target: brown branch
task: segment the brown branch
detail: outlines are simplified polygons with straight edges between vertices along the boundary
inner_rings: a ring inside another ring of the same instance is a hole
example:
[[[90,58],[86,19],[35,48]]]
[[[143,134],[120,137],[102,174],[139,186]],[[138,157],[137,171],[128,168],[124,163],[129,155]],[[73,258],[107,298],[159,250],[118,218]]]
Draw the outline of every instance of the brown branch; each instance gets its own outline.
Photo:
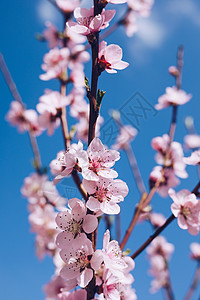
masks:
[[[14,99],[20,103],[25,110],[25,104],[24,104],[20,95],[18,91],[15,83],[6,64],[2,54],[0,52],[0,68],[2,72],[4,79]],[[39,175],[40,174],[42,173],[42,167],[40,154],[36,138],[35,137],[31,132],[29,129],[28,133],[31,147],[34,157],[34,167]]]
[[[184,299],[185,300],[189,300],[193,297],[192,296],[194,293],[198,285],[200,277],[200,266],[198,263],[198,265],[195,272],[191,285]]]
[[[131,255],[131,258],[134,259],[151,243],[164,229],[175,219],[175,216],[172,214],[166,221],[163,225],[156,230],[154,234],[149,237],[142,245],[138,250]]]

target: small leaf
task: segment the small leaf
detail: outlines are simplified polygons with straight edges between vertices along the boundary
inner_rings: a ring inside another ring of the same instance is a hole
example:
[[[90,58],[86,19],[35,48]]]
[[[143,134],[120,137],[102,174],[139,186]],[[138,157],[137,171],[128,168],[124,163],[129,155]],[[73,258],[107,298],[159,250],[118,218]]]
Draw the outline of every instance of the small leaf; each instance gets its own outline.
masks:
[[[97,98],[97,107],[100,107],[102,100],[106,92],[107,91],[105,91],[98,89]]]

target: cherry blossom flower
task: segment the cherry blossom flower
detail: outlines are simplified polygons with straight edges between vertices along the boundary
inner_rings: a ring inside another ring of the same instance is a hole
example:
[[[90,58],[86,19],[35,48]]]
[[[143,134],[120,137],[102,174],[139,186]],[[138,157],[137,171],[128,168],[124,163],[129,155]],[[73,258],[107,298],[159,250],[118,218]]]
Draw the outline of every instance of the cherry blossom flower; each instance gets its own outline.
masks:
[[[105,0],[107,3],[118,4],[126,3],[128,1],[126,0]],[[104,0],[101,0],[102,3]]]
[[[174,86],[175,87],[167,87],[166,90],[166,94],[163,95],[159,97],[158,102],[159,103],[155,105],[156,110],[160,110],[167,107],[171,105],[182,105],[186,103],[191,100],[192,95],[190,94],[186,94],[186,92],[182,90],[178,89]]]
[[[169,260],[171,256],[171,255],[174,251],[174,245],[170,243],[168,243],[164,236],[157,236],[148,247],[147,250],[147,254],[152,257],[153,256],[160,255],[164,257],[166,259],[164,260]]]
[[[53,276],[50,282],[49,282],[45,285],[43,289],[46,295],[45,300],[48,300],[57,299],[58,295],[61,291],[62,287],[63,289],[65,285],[65,283],[64,279],[60,276]]]
[[[66,249],[70,247],[75,241],[77,237],[78,236],[82,236],[86,234],[82,233],[83,232],[90,233],[94,231],[97,227],[98,226],[98,222],[96,217],[90,214],[85,214],[87,213],[87,209],[85,204],[80,200],[76,198],[75,198],[68,200],[68,205],[70,209],[65,210],[57,215],[56,220],[56,222],[58,226],[64,232],[59,233],[57,237],[56,243],[58,247],[62,249]]]
[[[154,3],[154,0],[128,0],[127,3],[130,8],[142,16],[145,17],[149,16],[150,11]]]
[[[190,255],[192,259],[200,261],[200,244],[198,243],[194,243],[196,242],[192,243],[191,243],[190,247],[191,253]]]
[[[77,33],[84,35],[89,35],[94,33],[109,26],[109,22],[111,21],[114,16],[116,12],[115,10],[107,10],[103,9],[102,12],[94,17],[94,7],[90,8],[91,9],[77,7],[74,11],[74,16],[77,22],[77,23],[70,21],[67,22],[67,26],[73,30]]]
[[[122,252],[117,241],[114,240],[110,241],[110,234],[109,230],[107,230],[104,235],[103,240],[103,249],[101,250],[96,250],[91,260],[91,263],[94,270],[99,270],[101,266],[102,263],[104,263],[104,267],[109,270],[112,274],[122,279],[124,277],[124,273],[129,265],[126,263],[126,259],[122,256]]]
[[[71,97],[70,112],[70,114],[72,117],[80,119],[81,118],[87,118],[89,109],[88,104],[84,99],[85,91],[83,88],[73,88],[68,96]]]
[[[183,158],[184,156],[182,146],[180,143],[173,141],[171,144],[167,160],[166,158],[166,154],[168,150],[169,144],[169,137],[166,133],[161,137],[156,137],[152,139],[152,143],[151,144],[153,149],[157,151],[159,151],[158,152],[155,157],[156,162],[159,164],[163,165],[164,167],[171,168],[174,170],[175,175],[176,175],[181,178],[187,178],[188,176],[187,172],[185,170],[186,165],[185,164]]]
[[[75,88],[81,88],[85,87],[84,74],[84,68],[82,64],[76,64],[76,67],[72,69],[71,73],[70,74],[69,79],[73,84]]]
[[[59,8],[65,13],[69,13],[74,11],[74,9],[78,7],[80,5],[80,1],[78,0],[56,0],[56,3]]]
[[[120,211],[120,206],[116,203],[118,203],[124,200],[124,198],[128,193],[128,188],[126,184],[126,183],[119,179],[115,180],[99,177],[99,181],[90,181],[83,179],[83,185],[89,195],[89,198],[86,204],[87,207],[92,211],[96,212],[100,210],[102,213],[111,214],[118,214]]]
[[[47,42],[48,40],[48,47],[51,48],[57,47],[59,45],[58,32],[57,28],[50,22],[48,20],[45,24],[47,28],[43,31],[43,37],[44,37]]]
[[[136,18],[135,13],[132,9],[127,15],[123,23],[124,27],[125,25],[125,30],[128,37],[132,37],[134,33],[138,31],[138,27],[136,23]]]
[[[186,164],[191,165],[196,165],[200,164],[200,150],[196,150],[198,151],[194,151],[191,155],[190,157],[186,157],[183,159]]]
[[[29,221],[31,225],[31,230],[37,234],[36,237],[36,251],[39,258],[42,259],[46,253],[47,254],[53,255],[55,251],[56,247],[55,242],[55,238],[57,233],[55,219],[56,214],[52,205],[48,204],[47,204],[42,208],[41,206],[35,205],[34,209],[29,216]]]
[[[10,125],[17,126],[19,131],[22,132],[29,131],[34,135],[39,135],[41,132],[41,128],[39,127],[38,120],[38,116],[35,110],[30,109],[28,110],[24,109],[24,108],[21,103],[20,103],[17,101],[12,101],[10,106],[10,110],[8,112],[6,116],[6,120],[12,124]]]
[[[70,248],[61,250],[60,255],[64,262],[66,263],[64,267],[61,269],[60,274],[64,279],[76,279],[79,286],[83,288],[87,286],[87,285],[91,280],[93,276],[93,272],[90,266],[90,261],[89,257],[93,254],[93,251],[92,242],[83,236],[78,236],[77,239],[76,243],[71,245]]]
[[[61,300],[87,300],[87,294],[86,290],[82,289],[76,291],[74,291],[70,293],[68,292],[63,292],[58,295],[58,299]]]
[[[159,186],[157,189],[158,194],[163,197],[167,197],[168,195],[168,191],[170,188],[175,187],[180,183],[180,180],[175,176],[174,171],[173,169],[164,168],[160,166],[155,166],[150,174],[149,180],[151,188],[155,186],[156,182],[159,182]]]
[[[130,125],[125,125],[120,128],[120,133],[117,137],[116,143],[111,147],[116,150],[126,149],[133,139],[135,138],[137,134],[137,130],[135,128]]]
[[[165,223],[166,219],[163,215],[159,213],[151,212],[149,215],[149,219],[153,226],[155,227],[159,227],[161,226]]]
[[[80,151],[79,154],[79,164],[82,169],[82,176],[87,180],[97,181],[99,180],[99,176],[106,178],[116,178],[118,175],[116,171],[112,169],[110,169],[120,157],[119,152],[118,152],[114,150],[108,150],[102,143],[99,138],[94,138],[88,147],[87,152],[85,151]]]
[[[184,138],[185,147],[188,149],[192,149],[193,150],[200,147],[200,136],[196,134],[188,134],[190,135],[186,135]]]
[[[71,52],[69,64],[69,68],[71,69],[76,68],[77,64],[81,64],[86,62],[90,60],[90,54],[86,51],[84,51],[85,47],[86,46],[82,45],[78,44],[78,45],[71,46],[70,50]]]
[[[50,203],[58,208],[59,208],[65,205],[66,201],[63,197],[60,196],[56,188],[50,180],[49,182],[46,175],[38,175],[37,173],[33,173],[28,177],[25,178],[23,187],[21,188],[21,192],[23,196],[27,197],[30,204],[29,209],[33,208],[34,210],[34,205],[37,204],[43,207],[47,202]]]
[[[109,73],[116,73],[118,72],[114,69],[120,70],[124,69],[130,65],[128,63],[121,60],[122,58],[122,50],[118,45],[112,44],[111,44],[107,46],[107,42],[103,41],[102,41],[99,46],[99,56],[98,54],[99,60],[99,66],[100,72],[104,71],[105,70]]]
[[[48,128],[48,134],[51,135],[54,133],[54,128],[58,127],[60,123],[60,120],[61,108],[66,106],[70,104],[70,98],[65,96],[63,96],[58,92],[56,91],[46,90],[44,95],[40,97],[39,102],[41,103],[37,104],[37,109],[40,114],[39,119],[39,123],[42,128]]]
[[[169,195],[172,199],[175,202],[171,205],[171,209],[173,214],[177,219],[179,227],[183,229],[187,229],[189,233],[193,235],[197,235],[199,231],[200,227],[200,201],[196,198],[195,194],[194,194],[187,190],[182,190],[177,193],[172,189],[169,190]]]
[[[64,151],[59,151],[57,154],[56,159],[52,160],[49,165],[50,169],[52,175],[57,175],[62,172],[65,168],[60,162],[61,162],[64,157],[65,151],[63,150]]]
[[[59,167],[61,172],[59,172],[55,178],[55,182],[65,177],[70,175],[73,170],[78,163],[79,154],[83,151],[83,146],[82,142],[79,141],[78,144],[71,144],[68,150],[62,155],[60,154],[57,160],[57,163]],[[56,162],[53,163],[56,164]]]
[[[40,75],[40,79],[45,81],[48,80],[55,78],[66,79],[66,74],[65,76],[67,66],[69,61],[70,53],[69,49],[67,48],[63,48],[59,49],[57,48],[53,48],[55,49],[51,49],[44,57],[44,64],[42,65],[42,69],[47,73]]]

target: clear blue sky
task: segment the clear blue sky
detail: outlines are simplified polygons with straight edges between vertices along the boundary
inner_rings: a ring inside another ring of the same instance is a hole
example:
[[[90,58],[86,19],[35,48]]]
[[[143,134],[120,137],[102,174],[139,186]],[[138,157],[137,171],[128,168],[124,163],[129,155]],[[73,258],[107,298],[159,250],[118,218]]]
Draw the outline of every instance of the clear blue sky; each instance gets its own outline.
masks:
[[[200,77],[200,3],[196,0],[160,0],[155,2],[150,19],[139,21],[140,30],[133,38],[128,39],[121,28],[108,38],[108,42],[119,44],[124,50],[124,60],[130,62],[130,67],[116,75],[102,74],[100,80],[99,87],[106,91],[101,112],[106,122],[110,121],[108,111],[112,108],[119,109],[134,93],[139,92],[152,105],[156,104],[158,98],[164,91],[166,86],[174,84],[167,71],[168,66],[176,63],[176,54],[178,45],[183,43],[185,50],[183,81],[183,89],[193,94],[193,99],[178,112],[178,127],[175,138],[182,143],[185,132],[183,121],[187,115],[194,115],[197,130],[200,134],[200,124],[199,115],[200,87],[199,83]],[[45,298],[40,287],[49,280],[53,272],[53,266],[49,257],[40,263],[34,253],[34,235],[29,233],[28,213],[26,207],[27,201],[21,197],[20,190],[24,178],[32,172],[31,159],[31,152],[26,135],[19,135],[15,128],[10,127],[4,120],[12,98],[0,74],[1,120],[1,145],[0,149],[1,165],[1,191],[0,230],[1,234],[0,279],[1,284],[0,299],[5,300],[41,300]],[[47,51],[46,44],[40,43],[34,38],[34,33],[44,30],[44,21],[49,19],[60,27],[61,17],[51,6],[47,0],[19,1],[8,0],[2,2],[0,13],[1,26],[0,39],[0,50],[3,54],[10,70],[24,101],[29,108],[34,108],[46,87],[58,88],[57,83],[53,81],[45,83],[39,80],[39,76],[42,72],[41,66],[43,54]],[[164,233],[169,242],[175,243],[175,251],[170,266],[172,273],[172,282],[177,300],[182,299],[193,275],[195,264],[189,261],[189,242],[198,241],[198,237],[193,237],[183,230],[179,229],[175,221]],[[154,165],[154,152],[151,148],[150,141],[154,136],[162,135],[168,131],[171,114],[170,110],[164,110],[155,115],[150,112],[146,120],[141,118],[139,126],[140,131],[133,145],[136,157],[146,184],[148,180],[149,173]],[[130,192],[122,206],[122,214],[123,230],[125,230],[131,218],[135,204],[139,199],[125,155],[122,153],[122,158],[116,165],[120,178],[128,182]],[[139,300],[153,299],[158,300],[163,298],[161,292],[152,296],[148,293],[151,277],[146,273],[149,266],[145,253],[136,259],[136,268],[134,272],[135,280],[134,286]],[[39,145],[41,150],[43,163],[47,165],[63,147],[61,133],[58,129],[53,137],[49,139],[44,133],[39,139]],[[139,247],[142,241],[148,237],[151,232],[147,225],[139,225],[135,231],[127,246],[134,251]],[[170,213],[171,199],[162,199],[156,196],[153,201],[153,207],[167,217]],[[197,181],[196,169],[188,168],[190,178],[183,181],[179,188],[185,188],[192,189]],[[90,63],[86,68],[86,75],[90,78]],[[200,286],[195,297],[200,293]],[[73,184],[69,180],[69,186]]]

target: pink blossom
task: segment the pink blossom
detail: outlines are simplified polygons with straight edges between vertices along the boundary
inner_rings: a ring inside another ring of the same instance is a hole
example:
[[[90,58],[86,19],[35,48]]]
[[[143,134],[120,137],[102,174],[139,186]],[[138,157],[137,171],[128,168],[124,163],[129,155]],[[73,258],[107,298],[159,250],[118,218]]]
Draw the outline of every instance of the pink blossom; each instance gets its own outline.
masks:
[[[126,264],[126,259],[122,256],[122,252],[117,241],[114,240],[110,241],[110,234],[109,230],[107,230],[103,238],[103,249],[101,250],[96,250],[91,260],[91,265],[94,270],[99,270],[101,266],[102,263],[104,263],[104,267],[109,270],[112,274],[122,279],[124,276],[124,271],[126,274],[126,270],[128,266],[127,262]]]
[[[63,171],[64,169],[64,168],[61,163],[60,163],[64,156],[65,152],[64,149],[63,151],[59,151],[57,154],[56,159],[52,160],[49,165],[51,173],[51,174],[56,175],[57,175]]]
[[[95,212],[100,210],[102,213],[111,214],[117,214],[120,212],[120,208],[118,204],[116,204],[124,200],[124,198],[128,193],[128,188],[126,184],[126,183],[119,179],[115,180],[99,177],[99,181],[90,181],[83,179],[83,185],[89,195],[89,198],[86,205],[90,210]]]
[[[58,276],[53,276],[50,282],[47,283],[44,287],[44,291],[46,295],[45,300],[48,300],[57,299],[58,295],[61,291],[62,287],[63,289],[65,285],[64,279],[62,277]]]
[[[156,110],[160,110],[167,107],[171,105],[182,105],[186,103],[191,100],[192,95],[190,94],[186,94],[186,92],[182,90],[178,89],[174,86],[175,87],[167,87],[166,90],[166,94],[163,95],[159,97],[158,102],[159,103],[155,105]]]
[[[69,49],[67,48],[63,48],[59,49],[57,48],[53,48],[55,49],[51,49],[44,57],[44,64],[42,65],[42,69],[47,73],[40,75],[40,79],[43,80],[49,80],[55,78],[66,79],[66,69],[69,61],[70,53]]]
[[[57,29],[51,22],[47,21],[45,24],[47,28],[43,31],[43,37],[44,37],[47,42],[48,40],[48,47],[51,48],[57,47],[59,43],[58,35],[58,31]]]
[[[138,27],[136,23],[136,20],[135,13],[132,9],[127,15],[125,20],[124,21],[125,30],[128,37],[132,37],[134,33],[138,31]]]
[[[94,33],[109,26],[109,22],[111,21],[114,16],[116,11],[114,10],[107,10],[103,9],[101,14],[99,14],[94,17],[94,9],[93,7],[89,9],[77,7],[74,11],[74,16],[77,22],[78,23],[76,23],[72,21],[67,22],[67,26],[74,30],[77,33],[85,35],[89,35]]]
[[[55,238],[57,233],[55,219],[56,214],[52,205],[48,204],[46,204],[43,209],[41,206],[35,205],[34,209],[29,216],[29,221],[31,225],[31,230],[37,234],[36,237],[36,249],[38,257],[42,259],[46,253],[47,254],[53,255],[55,251],[56,247],[55,242]]]
[[[135,138],[137,134],[137,130],[133,127],[130,125],[125,125],[120,128],[120,133],[117,137],[116,143],[111,147],[116,150],[126,149],[134,138]]]
[[[148,247],[147,250],[148,255],[152,257],[152,256],[159,255],[163,256],[166,260],[169,260],[171,256],[171,255],[174,251],[174,245],[170,243],[168,243],[164,236],[157,236]]]
[[[181,178],[187,178],[188,176],[187,172],[185,170],[186,165],[185,164],[183,159],[184,155],[182,147],[183,146],[179,143],[174,141],[171,143],[170,150],[168,150],[169,145],[169,137],[166,133],[161,137],[156,137],[152,139],[152,148],[158,152],[155,157],[155,159],[157,163],[166,167],[171,168],[174,170],[175,175],[176,175]],[[166,155],[167,151],[168,151],[168,159],[166,159]]]
[[[60,120],[61,108],[64,107],[70,103],[70,98],[65,96],[63,96],[58,92],[56,91],[46,90],[44,95],[40,97],[39,101],[41,102],[37,105],[37,109],[40,114],[39,119],[39,123],[42,128],[47,128],[48,130],[48,134],[51,135],[54,133],[54,128],[58,127],[60,123]]]
[[[121,4],[127,2],[127,0],[104,0],[108,3],[117,4]]]
[[[82,289],[76,291],[74,291],[70,293],[67,292],[63,292],[58,295],[58,299],[61,300],[87,300],[87,294],[86,290]]]
[[[27,177],[25,178],[23,187],[21,188],[21,192],[23,196],[27,197],[30,204],[29,209],[32,207],[34,208],[34,205],[37,204],[43,207],[47,202],[52,204],[52,205],[58,207],[56,208],[61,207],[65,205],[66,201],[63,197],[60,196],[56,188],[50,180],[49,182],[46,175],[39,175],[35,173],[34,173]]]
[[[200,260],[200,244],[198,243],[194,243],[196,242],[192,243],[191,243],[190,247],[191,253],[190,255],[192,259],[199,260]]]
[[[186,157],[183,159],[186,164],[191,165],[196,165],[200,164],[200,150],[196,150],[198,151],[194,151],[191,155],[190,157]]]
[[[168,68],[168,72],[173,76],[177,77],[179,75],[179,71],[176,66],[171,66]]]
[[[77,64],[81,64],[86,62],[90,60],[90,54],[86,51],[84,51],[85,47],[84,45],[73,45],[75,46],[71,46],[70,51],[71,49],[71,52],[69,64],[69,68],[71,69],[76,68]]]
[[[163,225],[165,223],[166,219],[163,215],[159,213],[151,212],[149,216],[150,221],[154,227],[159,227]]]
[[[90,214],[85,214],[87,213],[87,209],[85,204],[80,200],[76,198],[75,198],[68,200],[68,206],[71,208],[65,210],[58,214],[56,218],[56,222],[58,226],[63,232],[59,233],[57,237],[56,243],[58,247],[62,249],[66,249],[74,243],[78,235],[79,236],[86,235],[81,231],[84,230],[84,232],[89,233],[93,232],[97,227],[98,226],[98,222],[96,217]]]
[[[19,131],[22,132],[29,131],[34,135],[39,135],[41,132],[41,128],[39,127],[38,120],[38,116],[35,110],[30,109],[28,110],[24,109],[24,108],[21,103],[20,103],[17,101],[12,101],[10,107],[10,109],[6,116],[6,120],[12,124],[10,125],[17,126]]]
[[[70,114],[72,117],[80,119],[81,118],[87,118],[89,109],[88,104],[84,99],[85,91],[83,88],[73,88],[68,96],[71,97],[70,112]]]
[[[101,72],[105,70],[109,73],[117,73],[117,71],[113,69],[121,70],[124,69],[130,65],[128,63],[121,60],[122,58],[122,50],[119,46],[114,44],[109,44],[111,45],[107,46],[107,42],[103,41],[102,41],[99,46],[99,56],[98,54],[99,60],[99,67]]]
[[[69,13],[74,11],[74,9],[78,7],[80,5],[80,1],[78,0],[56,0],[56,3],[59,8],[65,13]]]
[[[70,246],[70,249],[65,249],[60,252],[61,257],[66,264],[65,265],[60,271],[60,275],[64,278],[68,280],[71,279],[76,279],[79,286],[82,287],[86,287],[91,280],[93,276],[93,272],[91,268],[90,267],[90,261],[88,257],[92,255],[93,253],[93,249],[91,241],[86,238],[83,236],[78,236],[77,239],[76,243]]]
[[[175,202],[171,205],[171,209],[174,216],[178,219],[178,223],[179,227],[183,229],[187,229],[189,233],[193,235],[197,235],[199,231],[200,227],[200,201],[198,201],[195,195],[196,194],[194,194],[187,190],[182,190],[177,193],[172,189],[169,190],[169,195],[172,199]]]
[[[174,171],[173,169],[164,168],[160,166],[155,166],[150,174],[149,180],[150,182],[150,186],[152,188],[158,180],[159,182],[159,186],[157,190],[158,194],[163,197],[167,197],[169,188],[175,187],[180,183],[179,179],[175,176]]]
[[[192,149],[192,150],[200,147],[200,136],[196,134],[188,134],[190,135],[186,135],[184,138],[184,142],[187,149]]]
[[[57,159],[58,168],[59,168],[61,172],[59,172],[55,178],[55,182],[65,177],[70,175],[73,170],[78,163],[78,159],[80,154],[83,150],[83,146],[82,142],[79,141],[78,144],[71,144],[68,150],[61,155],[61,153]],[[56,162],[53,163],[56,164]]]
[[[102,143],[99,138],[94,138],[88,147],[87,152],[85,151],[80,151],[79,156],[79,164],[82,169],[82,176],[87,180],[97,181],[99,180],[99,176],[106,178],[116,178],[118,175],[116,171],[112,169],[110,169],[120,157],[119,152],[118,152],[114,150],[108,150]]]
[[[154,3],[154,0],[128,0],[127,2],[129,7],[136,12],[142,16],[145,17],[149,16],[150,11]]]
[[[71,73],[70,74],[69,79],[73,84],[75,88],[81,88],[85,87],[84,74],[84,68],[82,64],[76,64],[76,67],[72,69]]]

